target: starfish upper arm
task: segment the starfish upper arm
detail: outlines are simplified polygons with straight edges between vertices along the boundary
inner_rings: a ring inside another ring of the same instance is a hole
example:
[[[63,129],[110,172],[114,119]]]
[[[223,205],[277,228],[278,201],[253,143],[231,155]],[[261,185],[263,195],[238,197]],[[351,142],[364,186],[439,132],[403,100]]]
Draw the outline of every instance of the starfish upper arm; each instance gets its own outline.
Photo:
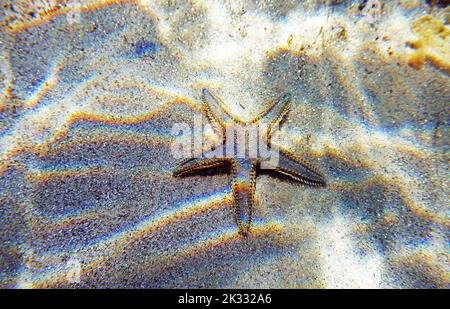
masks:
[[[204,101],[203,108],[207,116],[212,123],[216,130],[221,131],[218,133],[225,134],[226,125],[232,124],[234,120],[229,111],[225,105],[219,97],[214,95],[206,88],[202,90],[203,99]]]
[[[206,158],[201,157],[197,158],[192,158],[186,161],[181,164],[174,170],[173,175],[176,176],[181,176],[190,174],[196,171],[201,170],[222,166],[230,162],[228,159],[222,158]]]
[[[270,104],[268,108],[261,113],[251,123],[259,122],[268,124],[266,139],[269,145],[271,140],[271,135],[273,128],[281,122],[290,110],[291,104],[291,95],[288,93],[286,93],[271,104]]]

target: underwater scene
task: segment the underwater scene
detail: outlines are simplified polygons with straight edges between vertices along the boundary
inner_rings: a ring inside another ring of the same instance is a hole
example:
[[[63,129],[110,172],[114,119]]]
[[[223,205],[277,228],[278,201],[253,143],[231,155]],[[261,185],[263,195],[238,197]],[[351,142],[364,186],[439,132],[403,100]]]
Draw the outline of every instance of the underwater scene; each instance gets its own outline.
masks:
[[[450,98],[450,11],[448,1],[398,0],[91,0],[0,0],[0,288],[205,288],[433,288],[450,288],[449,116]]]

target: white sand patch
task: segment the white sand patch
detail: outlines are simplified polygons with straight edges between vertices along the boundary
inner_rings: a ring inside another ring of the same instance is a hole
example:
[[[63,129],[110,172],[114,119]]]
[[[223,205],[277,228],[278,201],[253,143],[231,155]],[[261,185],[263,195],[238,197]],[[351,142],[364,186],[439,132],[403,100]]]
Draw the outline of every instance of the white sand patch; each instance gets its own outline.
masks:
[[[383,261],[380,255],[374,251],[368,252],[366,256],[357,255],[355,248],[355,244],[351,237],[352,231],[352,223],[340,215],[335,215],[333,221],[321,227],[319,234],[321,238],[319,238],[320,256],[323,280],[327,288],[382,288]]]

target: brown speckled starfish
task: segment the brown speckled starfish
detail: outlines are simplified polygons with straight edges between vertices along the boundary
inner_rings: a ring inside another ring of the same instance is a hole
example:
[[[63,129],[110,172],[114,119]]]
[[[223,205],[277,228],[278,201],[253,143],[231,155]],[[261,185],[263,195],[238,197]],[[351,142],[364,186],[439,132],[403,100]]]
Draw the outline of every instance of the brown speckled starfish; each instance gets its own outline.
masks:
[[[273,130],[289,112],[291,95],[286,94],[250,122],[245,122],[232,115],[221,100],[206,89],[203,89],[204,111],[222,140],[222,144],[196,157],[190,159],[181,164],[174,172],[174,176],[180,176],[190,174],[196,171],[220,167],[227,164],[231,166],[232,186],[235,220],[239,228],[239,233],[245,236],[249,231],[252,219],[252,210],[255,200],[256,170],[264,164],[277,172],[287,176],[294,181],[313,186],[326,186],[324,176],[310,164],[286,150],[279,147],[271,147],[271,135]],[[245,145],[244,155],[238,150],[236,133],[229,135],[229,131],[236,132],[236,127],[243,127],[256,126],[261,123],[268,123],[266,134],[258,134],[258,144],[265,143],[266,148],[276,152],[277,164],[267,164],[267,157],[263,157],[262,153],[259,148],[254,156],[249,155],[250,152]],[[229,142],[226,137],[235,139]]]

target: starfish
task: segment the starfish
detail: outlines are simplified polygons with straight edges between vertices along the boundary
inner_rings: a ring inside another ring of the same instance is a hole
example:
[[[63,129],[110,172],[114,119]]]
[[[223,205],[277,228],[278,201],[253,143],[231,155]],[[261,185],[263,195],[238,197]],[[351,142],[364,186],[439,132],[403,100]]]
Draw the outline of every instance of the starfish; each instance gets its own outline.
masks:
[[[221,143],[197,156],[190,158],[178,166],[173,173],[175,177],[189,175],[197,171],[222,167],[227,165],[231,168],[234,217],[241,235],[246,236],[249,232],[252,220],[252,213],[255,202],[256,172],[265,164],[265,169],[269,168],[278,173],[296,182],[312,186],[325,186],[326,182],[322,173],[306,161],[287,150],[271,144],[271,136],[280,123],[286,116],[290,109],[291,95],[287,94],[283,95],[255,118],[248,122],[243,121],[230,113],[226,106],[219,97],[213,94],[208,89],[203,89],[203,110],[216,132],[220,137]],[[272,154],[276,154],[276,160],[275,164],[268,161],[260,147],[252,156],[247,143],[244,147],[237,145],[238,140],[236,132],[242,127],[244,131],[251,127],[257,127],[261,124],[268,124],[264,132],[258,131],[258,146],[264,145]]]

